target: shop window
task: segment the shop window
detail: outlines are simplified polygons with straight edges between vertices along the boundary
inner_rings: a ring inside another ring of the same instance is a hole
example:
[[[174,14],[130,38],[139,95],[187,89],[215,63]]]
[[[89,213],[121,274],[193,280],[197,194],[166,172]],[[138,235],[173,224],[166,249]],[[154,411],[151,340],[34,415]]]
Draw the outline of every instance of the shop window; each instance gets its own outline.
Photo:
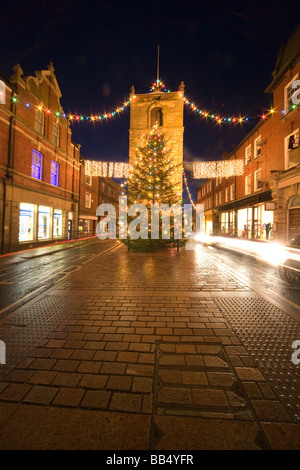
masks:
[[[284,110],[285,114],[289,113],[292,109],[294,104],[292,100],[293,94],[296,92],[297,88],[293,87],[293,82],[297,79],[298,75],[298,74],[294,76],[294,77],[288,84],[284,89]]]
[[[43,155],[39,152],[37,150],[33,149],[32,152],[32,162],[31,173],[31,177],[41,180],[42,180],[42,171]]]
[[[53,185],[58,186],[59,176],[59,165],[57,162],[53,161],[51,161],[51,166],[50,183]]]
[[[156,123],[158,126],[162,126],[163,124],[163,118],[162,109],[159,107],[154,107],[151,111],[151,127],[153,127]]]
[[[39,206],[38,219],[38,239],[49,239],[50,237],[50,223],[51,207]]]
[[[251,194],[251,175],[249,175],[245,177],[245,195]]]
[[[261,136],[260,136],[254,140],[254,157],[255,159],[261,156]]]
[[[19,229],[19,240],[20,242],[31,241],[34,239],[34,220],[35,206],[31,204],[21,203],[20,204]]]
[[[259,190],[262,186],[261,177],[261,169],[258,169],[254,174],[254,191],[255,191]]]
[[[87,208],[91,208],[91,194],[87,192],[85,194],[85,207]]]
[[[44,135],[45,120],[45,116],[44,112],[40,109],[37,109],[35,112],[35,128],[37,132],[43,135]]]
[[[53,226],[53,238],[63,237],[62,236],[62,211],[60,210],[54,209]]]
[[[245,165],[249,164],[251,161],[251,143],[247,148],[246,146],[245,153]]]
[[[52,132],[52,141],[54,145],[58,147],[59,146],[60,136],[60,130],[59,126],[55,123],[53,123]]]

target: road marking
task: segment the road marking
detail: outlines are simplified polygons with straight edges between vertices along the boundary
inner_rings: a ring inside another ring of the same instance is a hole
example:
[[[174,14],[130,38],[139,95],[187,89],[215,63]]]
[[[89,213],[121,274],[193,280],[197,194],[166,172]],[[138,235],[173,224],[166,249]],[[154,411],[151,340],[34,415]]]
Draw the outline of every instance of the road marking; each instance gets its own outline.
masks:
[[[96,255],[95,255],[91,258],[80,264],[82,264],[83,265],[93,260],[97,257],[106,253],[114,249],[114,248],[118,249],[123,245],[114,244],[116,245],[114,245],[108,249]]]
[[[14,306],[18,304],[24,300],[25,299],[33,295],[37,292],[41,290],[47,286],[45,285],[42,286],[36,289],[20,299],[12,303],[1,310],[0,311],[0,315]]]

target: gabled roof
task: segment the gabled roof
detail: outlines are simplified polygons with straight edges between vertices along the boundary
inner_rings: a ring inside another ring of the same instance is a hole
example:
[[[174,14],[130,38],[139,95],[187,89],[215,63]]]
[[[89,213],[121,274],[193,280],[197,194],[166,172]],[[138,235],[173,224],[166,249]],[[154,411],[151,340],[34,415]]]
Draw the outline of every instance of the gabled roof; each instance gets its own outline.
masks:
[[[272,74],[273,75],[273,79],[271,83],[264,92],[269,93],[273,92],[284,78],[287,71],[296,64],[300,57],[300,24],[298,26],[290,38],[281,46],[275,67],[275,68]]]

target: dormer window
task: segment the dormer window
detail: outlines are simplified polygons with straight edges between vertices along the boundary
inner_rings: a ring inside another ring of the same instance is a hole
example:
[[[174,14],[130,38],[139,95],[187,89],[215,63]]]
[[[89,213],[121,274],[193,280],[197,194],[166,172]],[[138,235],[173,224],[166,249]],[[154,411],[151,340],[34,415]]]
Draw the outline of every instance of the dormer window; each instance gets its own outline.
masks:
[[[162,126],[163,124],[163,116],[162,109],[159,107],[154,107],[151,111],[151,127],[153,127],[156,123],[158,126]]]

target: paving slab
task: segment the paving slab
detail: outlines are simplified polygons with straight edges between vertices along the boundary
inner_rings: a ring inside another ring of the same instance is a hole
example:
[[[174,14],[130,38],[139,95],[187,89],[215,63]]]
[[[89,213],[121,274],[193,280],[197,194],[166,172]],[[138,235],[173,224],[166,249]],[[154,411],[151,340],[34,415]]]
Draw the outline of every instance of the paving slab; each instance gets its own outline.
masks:
[[[146,415],[106,412],[92,411],[88,410],[44,407],[29,405],[21,405],[0,430],[0,450],[7,450],[126,450],[134,449],[141,450],[148,448],[150,425],[150,417]]]

